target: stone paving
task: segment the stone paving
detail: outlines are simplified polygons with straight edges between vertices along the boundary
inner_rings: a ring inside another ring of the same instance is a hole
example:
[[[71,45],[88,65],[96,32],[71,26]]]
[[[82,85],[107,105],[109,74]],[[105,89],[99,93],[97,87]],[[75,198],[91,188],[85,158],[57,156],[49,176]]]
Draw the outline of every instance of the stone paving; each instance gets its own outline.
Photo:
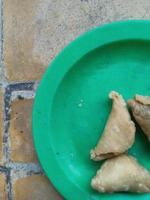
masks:
[[[96,26],[113,21],[131,19],[150,19],[150,1],[146,0],[68,0],[0,0],[0,63],[1,61],[0,70],[0,200],[29,200],[33,199],[40,200],[62,200],[62,198],[47,179],[42,170],[38,162],[34,148],[32,139],[31,122],[31,109],[37,86],[42,76],[48,65],[57,54],[66,45],[82,33]]]

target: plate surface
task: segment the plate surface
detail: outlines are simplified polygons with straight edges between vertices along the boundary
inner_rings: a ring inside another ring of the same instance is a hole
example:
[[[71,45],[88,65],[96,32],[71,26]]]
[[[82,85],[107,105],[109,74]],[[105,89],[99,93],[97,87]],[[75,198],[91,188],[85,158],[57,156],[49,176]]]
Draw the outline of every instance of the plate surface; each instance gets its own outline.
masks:
[[[33,134],[35,146],[40,162],[47,176],[64,197],[66,200],[122,200],[139,199],[146,200],[150,199],[150,194],[141,194],[141,195],[125,193],[105,194],[99,194],[91,189],[90,184],[90,180],[103,162],[95,162],[90,160],[89,155],[90,149],[94,147],[103,130],[106,121],[111,109],[111,102],[108,98],[108,93],[112,90],[120,92],[126,100],[133,97],[136,93],[146,95],[150,95],[150,21],[124,21],[105,25],[92,30],[84,34],[70,44],[59,54],[48,68],[41,82],[36,95],[33,113]],[[138,159],[140,163],[150,170],[150,146],[146,138],[139,128],[137,128],[135,145],[128,152]]]

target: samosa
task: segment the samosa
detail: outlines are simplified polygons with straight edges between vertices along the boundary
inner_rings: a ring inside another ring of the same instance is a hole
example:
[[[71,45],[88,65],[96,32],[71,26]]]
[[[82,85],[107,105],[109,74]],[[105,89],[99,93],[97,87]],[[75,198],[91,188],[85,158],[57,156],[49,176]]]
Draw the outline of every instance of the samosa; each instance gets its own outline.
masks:
[[[134,157],[123,154],[116,157],[107,160],[102,166],[100,170],[98,170],[96,176],[92,179],[91,184],[92,188],[102,193],[123,192],[146,193],[150,193],[150,172],[138,163]]]
[[[96,161],[101,160],[115,156],[125,152],[131,147],[134,141],[135,137],[135,125],[133,121],[131,121],[130,115],[127,109],[127,106],[125,101],[122,96],[118,93],[114,91],[112,91],[109,95],[113,102],[112,107],[112,109],[108,119],[102,135],[97,145],[94,150],[91,150],[91,159],[95,160]]]
[[[128,101],[128,105],[130,106],[134,117],[137,122],[150,141],[150,97],[148,96],[136,95],[134,99]]]

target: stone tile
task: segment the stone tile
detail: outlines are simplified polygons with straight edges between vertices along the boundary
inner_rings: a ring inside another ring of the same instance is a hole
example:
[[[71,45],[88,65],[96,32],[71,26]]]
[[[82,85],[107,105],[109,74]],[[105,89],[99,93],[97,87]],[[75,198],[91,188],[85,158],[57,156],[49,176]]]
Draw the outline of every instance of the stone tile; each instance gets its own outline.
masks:
[[[0,28],[0,64],[1,62],[2,60],[2,28]],[[2,83],[3,79],[3,65],[1,64],[0,65],[0,83]],[[2,8],[1,10],[2,6],[2,1],[0,1],[0,27],[2,27],[2,16],[1,18],[2,14]]]
[[[0,199],[2,200],[6,200],[7,199],[6,186],[6,178],[4,174],[0,174]]]
[[[0,89],[0,164],[2,164],[3,160],[2,162],[3,158],[2,160],[3,154],[3,92],[1,88]]]
[[[17,200],[29,200],[33,199],[40,200],[62,200],[63,198],[58,194],[50,183],[45,176],[39,175],[34,175],[30,176],[27,176],[29,177],[19,179],[14,183],[13,187],[13,191],[14,199]]]
[[[133,19],[150,19],[150,12],[147,10],[150,6],[150,1],[144,0],[135,0],[131,1],[117,0],[100,0],[102,1],[94,0],[69,0],[28,0],[24,1],[16,0],[8,0],[4,2],[4,60],[7,70],[7,76],[10,81],[18,81],[40,79],[42,74],[46,68],[48,64],[63,47],[69,42],[74,39],[83,32],[91,28],[104,23],[118,20]]]
[[[35,153],[32,138],[31,123],[31,119],[32,109],[33,99],[26,99],[20,100],[14,100],[11,104],[11,110],[10,127],[9,129],[10,137],[11,153],[10,151],[11,156],[11,160],[17,162],[37,162],[36,154]]]
[[[17,81],[24,81],[29,80],[38,79],[43,72],[45,68],[38,58],[36,60],[34,57],[32,51],[34,43],[34,35],[36,31],[36,21],[34,20],[36,5],[36,0],[31,1],[29,0],[24,1],[14,0],[13,2],[10,0],[6,0],[8,1],[4,1],[4,22],[5,20],[4,27],[4,62],[6,67],[8,79],[12,81],[16,80]]]

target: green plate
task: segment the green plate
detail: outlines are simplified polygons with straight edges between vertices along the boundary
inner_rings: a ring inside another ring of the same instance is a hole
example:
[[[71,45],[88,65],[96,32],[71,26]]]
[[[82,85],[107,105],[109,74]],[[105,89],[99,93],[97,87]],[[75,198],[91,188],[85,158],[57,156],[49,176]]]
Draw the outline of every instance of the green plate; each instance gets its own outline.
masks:
[[[48,68],[41,82],[36,95],[33,113],[33,132],[35,147],[41,164],[46,174],[65,199],[70,200],[131,200],[135,199],[150,200],[150,194],[134,194],[126,193],[100,194],[91,189],[90,184],[90,180],[95,174],[97,169],[101,166],[102,162],[95,162],[90,160],[89,152],[95,145],[102,132],[111,109],[111,102],[108,98],[108,94],[111,90],[115,90],[121,93],[126,100],[133,97],[136,93],[146,95],[150,95],[150,21],[135,21],[130,21],[118,22],[98,27],[84,34],[71,43],[59,54]],[[140,163],[150,170],[150,146],[146,138],[139,128],[137,128],[136,139],[135,143],[129,152],[138,159]]]

